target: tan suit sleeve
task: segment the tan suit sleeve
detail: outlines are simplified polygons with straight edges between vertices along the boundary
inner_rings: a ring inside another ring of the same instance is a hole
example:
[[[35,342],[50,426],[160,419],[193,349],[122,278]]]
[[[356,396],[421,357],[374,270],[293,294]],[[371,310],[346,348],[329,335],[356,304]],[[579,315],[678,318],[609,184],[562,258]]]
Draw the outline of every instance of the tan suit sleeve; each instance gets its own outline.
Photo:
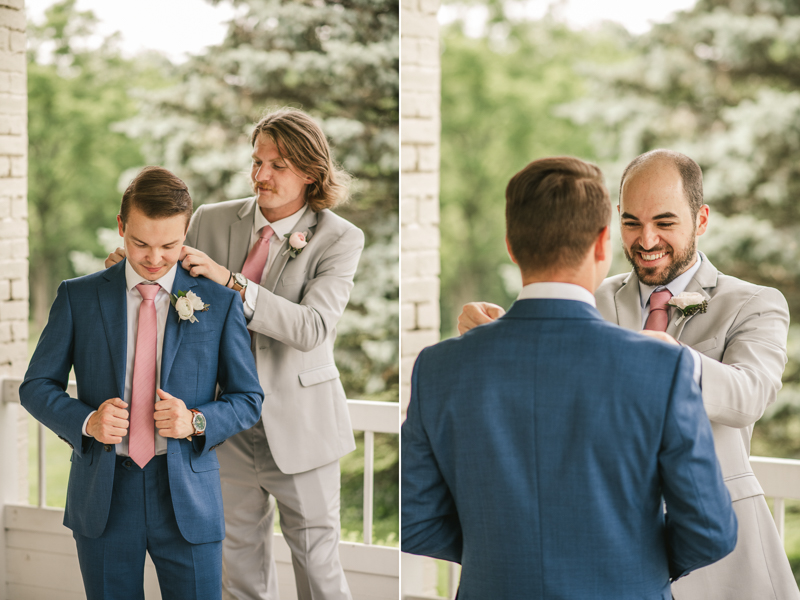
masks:
[[[760,289],[742,305],[726,335],[724,352],[721,362],[701,354],[702,366],[702,386],[705,409],[710,420],[737,429],[752,425],[761,417],[768,406],[774,402],[781,387],[781,379],[787,360],[786,347],[789,323],[789,311],[785,298],[778,290],[771,288]]]
[[[307,352],[319,346],[332,333],[348,302],[358,262],[364,246],[364,236],[360,229],[351,226],[323,252],[314,274],[306,283],[303,296],[299,304],[277,295],[259,285],[258,299],[253,316],[248,325],[248,329],[270,337],[302,352]]]

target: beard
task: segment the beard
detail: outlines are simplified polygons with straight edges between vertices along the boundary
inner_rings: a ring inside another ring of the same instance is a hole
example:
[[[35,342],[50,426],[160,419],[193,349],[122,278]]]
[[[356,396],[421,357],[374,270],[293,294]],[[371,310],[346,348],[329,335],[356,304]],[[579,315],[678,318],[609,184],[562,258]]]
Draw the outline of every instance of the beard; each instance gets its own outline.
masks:
[[[644,252],[649,254],[667,251],[672,254],[672,262],[660,272],[657,268],[641,267],[634,259],[634,254],[645,251],[638,243],[631,247],[630,251],[623,244],[623,250],[626,258],[632,266],[634,271],[641,282],[650,286],[665,286],[685,271],[692,263],[696,254],[697,239],[693,232],[691,237],[692,243],[682,252],[678,255],[671,246],[667,245],[663,248],[658,248]]]

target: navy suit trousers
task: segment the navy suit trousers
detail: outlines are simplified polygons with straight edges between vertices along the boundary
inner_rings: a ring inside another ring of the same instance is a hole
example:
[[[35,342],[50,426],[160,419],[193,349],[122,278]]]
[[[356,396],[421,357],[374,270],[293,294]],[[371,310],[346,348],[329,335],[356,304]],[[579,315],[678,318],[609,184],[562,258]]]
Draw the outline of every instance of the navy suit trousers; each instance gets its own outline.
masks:
[[[144,574],[145,552],[149,553],[156,567],[162,598],[173,600],[219,600],[221,596],[221,577],[222,543],[189,544],[179,531],[173,507],[169,484],[166,455],[155,456],[143,469],[126,457],[117,455],[110,512],[107,525],[102,535],[93,539],[74,533],[85,588],[88,600],[144,600],[143,578]]]

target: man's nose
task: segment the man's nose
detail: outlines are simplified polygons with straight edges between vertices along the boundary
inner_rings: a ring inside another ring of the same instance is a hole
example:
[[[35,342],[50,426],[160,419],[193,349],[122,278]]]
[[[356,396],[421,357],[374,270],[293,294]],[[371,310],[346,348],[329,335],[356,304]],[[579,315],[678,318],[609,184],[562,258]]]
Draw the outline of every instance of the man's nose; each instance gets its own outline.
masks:
[[[648,227],[644,227],[642,233],[642,237],[640,243],[643,249],[647,250],[652,249],[658,246],[660,242],[660,237],[657,231],[653,228]]]
[[[270,169],[266,166],[262,164],[257,170],[254,178],[257,181],[267,181],[270,177],[271,173]]]

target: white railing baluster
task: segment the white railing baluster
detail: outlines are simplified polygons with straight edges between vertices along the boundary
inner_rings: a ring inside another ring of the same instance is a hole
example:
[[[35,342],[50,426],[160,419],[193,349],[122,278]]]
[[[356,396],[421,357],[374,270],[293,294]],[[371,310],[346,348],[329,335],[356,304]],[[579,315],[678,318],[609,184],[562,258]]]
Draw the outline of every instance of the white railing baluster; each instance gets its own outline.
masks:
[[[46,427],[41,423],[37,423],[38,453],[37,461],[38,463],[38,507],[46,507]]]
[[[364,431],[364,481],[363,504],[363,543],[367,545],[372,545],[373,509],[374,466],[374,431]]]
[[[455,563],[448,563],[448,597],[450,600],[454,600],[457,594],[460,577],[459,565]]]

